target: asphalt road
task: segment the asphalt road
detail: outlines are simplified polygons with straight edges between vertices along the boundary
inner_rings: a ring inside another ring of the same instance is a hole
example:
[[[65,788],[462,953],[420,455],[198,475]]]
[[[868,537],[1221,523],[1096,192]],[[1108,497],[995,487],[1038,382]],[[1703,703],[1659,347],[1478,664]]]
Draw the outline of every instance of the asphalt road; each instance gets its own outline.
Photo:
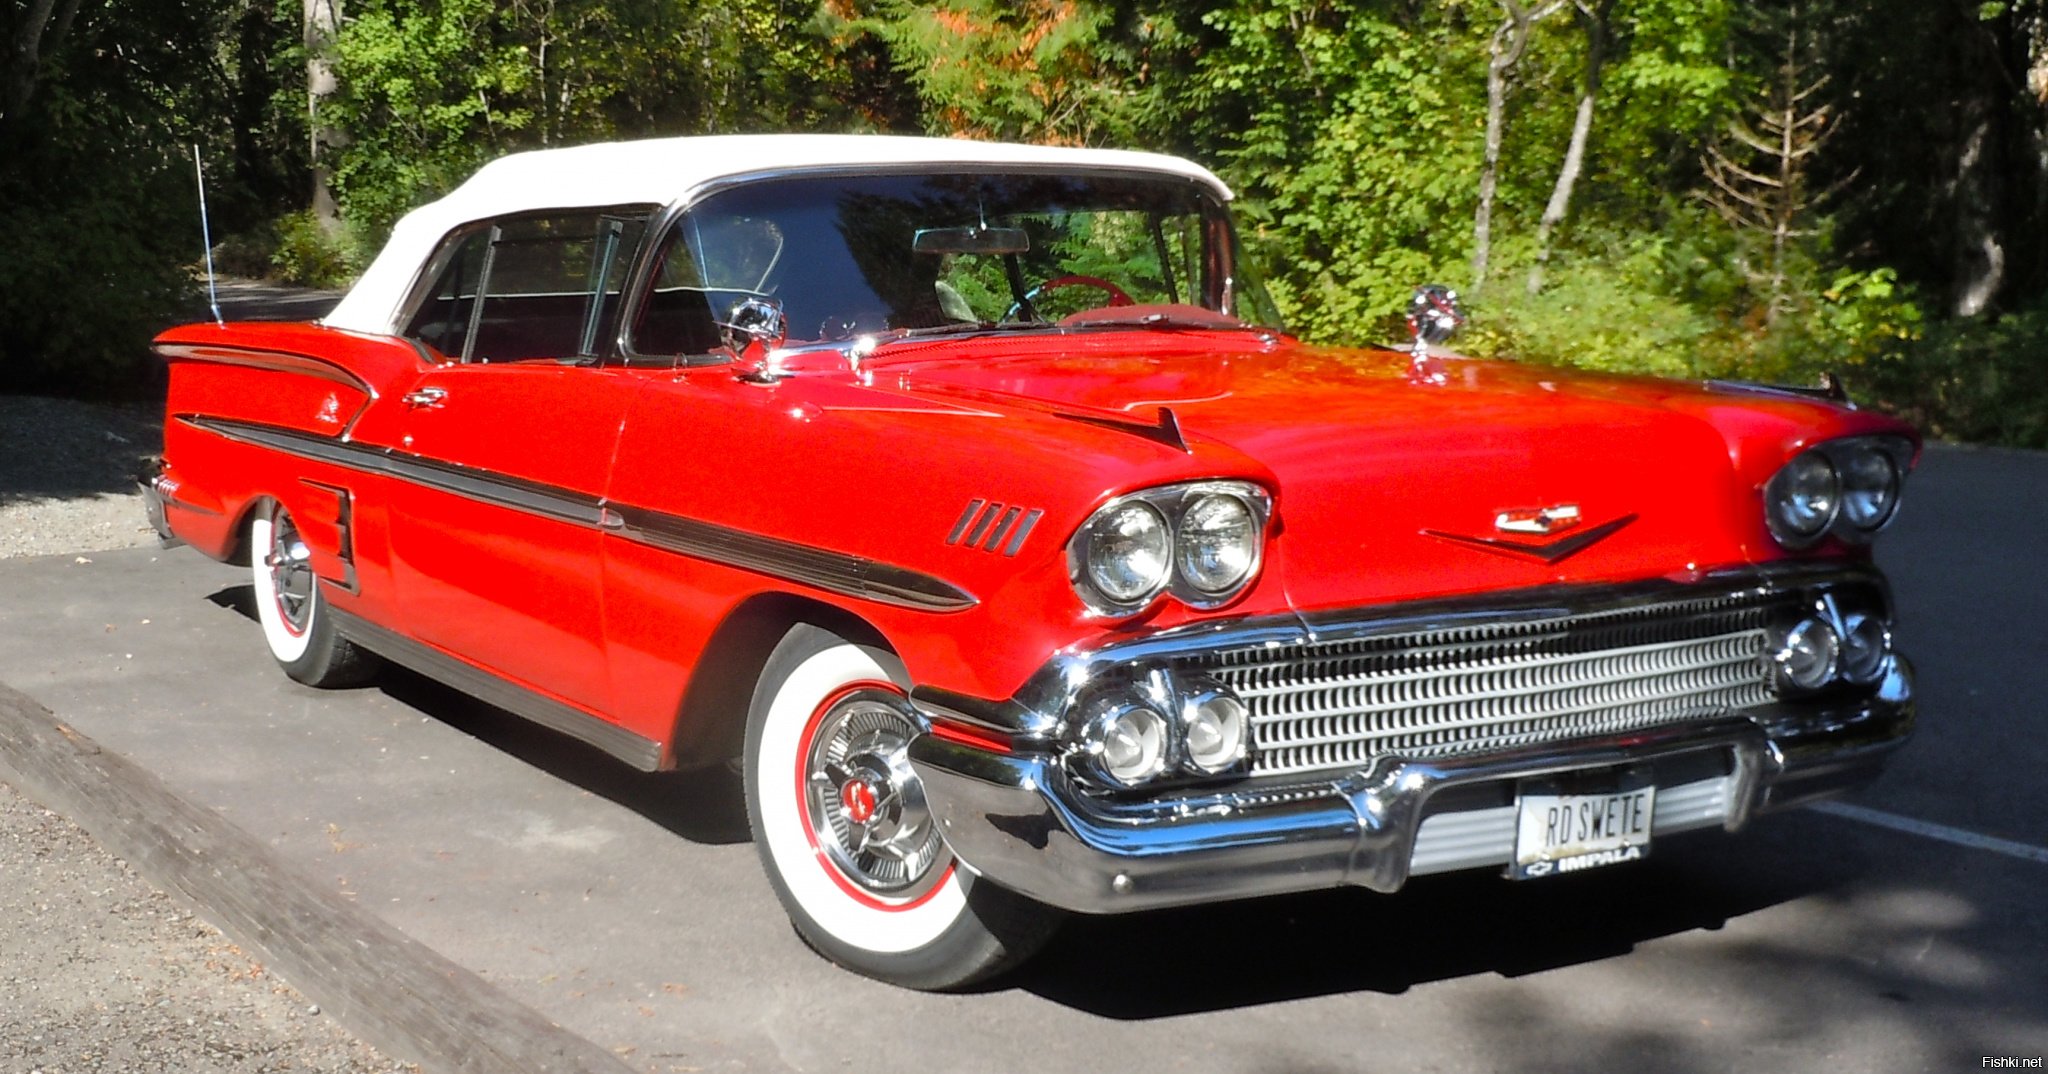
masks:
[[[287,682],[264,654],[243,574],[177,549],[0,561],[0,679],[267,843],[281,860],[643,1070],[1251,1071],[1256,1072],[1575,1070],[1955,1071],[1984,1069],[1984,1058],[2048,1056],[2048,679],[2048,646],[2037,617],[2048,607],[2048,539],[2032,515],[2048,490],[2048,455],[1936,449],[1913,480],[1904,514],[1880,547],[1904,613],[1898,639],[1922,672],[1921,733],[1854,813],[1803,811],[1765,818],[1734,839],[1713,832],[1665,841],[1644,865],[1519,885],[1481,874],[1426,878],[1393,897],[1350,891],[1074,923],[1023,975],[987,992],[954,996],[915,995],[850,976],[810,954],[793,936],[759,873],[729,784],[639,774],[420,678],[394,672],[376,689],[321,693]]]

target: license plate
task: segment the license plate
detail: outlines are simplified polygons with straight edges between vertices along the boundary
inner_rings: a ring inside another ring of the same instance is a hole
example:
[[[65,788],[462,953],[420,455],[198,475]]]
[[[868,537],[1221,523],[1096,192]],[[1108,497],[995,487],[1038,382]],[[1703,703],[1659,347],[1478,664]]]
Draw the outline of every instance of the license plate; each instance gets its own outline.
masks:
[[[1515,859],[1508,874],[1514,879],[1542,878],[1591,868],[1640,860],[1649,852],[1655,787],[1647,782],[1616,791],[1611,781],[1607,789],[1584,793],[1565,793],[1557,785],[1527,784],[1518,798],[1518,823]]]

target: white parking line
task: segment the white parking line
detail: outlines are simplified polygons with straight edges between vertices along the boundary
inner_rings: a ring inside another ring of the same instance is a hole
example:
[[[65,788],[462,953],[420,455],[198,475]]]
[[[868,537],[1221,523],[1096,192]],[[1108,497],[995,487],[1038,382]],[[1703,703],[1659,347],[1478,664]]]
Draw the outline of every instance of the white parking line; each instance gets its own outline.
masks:
[[[1814,811],[1970,848],[1984,850],[2040,864],[2048,864],[2048,849],[2018,842],[1839,802],[1818,802],[1807,807]]]

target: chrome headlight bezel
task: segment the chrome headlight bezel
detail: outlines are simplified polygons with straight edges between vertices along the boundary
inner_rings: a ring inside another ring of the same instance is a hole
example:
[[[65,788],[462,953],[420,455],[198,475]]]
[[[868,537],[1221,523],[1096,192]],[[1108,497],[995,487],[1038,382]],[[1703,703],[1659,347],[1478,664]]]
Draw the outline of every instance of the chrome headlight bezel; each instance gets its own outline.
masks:
[[[1896,512],[1902,489],[1902,464],[1892,451],[1875,442],[1859,441],[1844,446],[1836,455],[1836,469],[1841,481],[1840,515],[1849,530],[1871,536],[1886,526]]]
[[[1770,660],[1781,693],[1801,694],[1817,692],[1835,681],[1840,661],[1840,637],[1829,615],[1804,615],[1788,626],[1775,638]]]
[[[1192,608],[1207,610],[1228,604],[1253,584],[1263,567],[1267,528],[1272,512],[1272,494],[1253,482],[1238,480],[1206,480],[1158,486],[1114,498],[1095,510],[1067,543],[1068,580],[1092,616],[1122,618],[1140,614],[1167,594]],[[1235,579],[1220,588],[1207,587],[1191,577],[1183,565],[1184,524],[1197,507],[1219,497],[1227,497],[1239,504],[1250,519],[1248,547],[1243,550],[1244,569]],[[1116,519],[1135,509],[1154,511],[1164,524],[1166,540],[1164,577],[1158,584],[1124,597],[1111,592],[1098,581],[1098,557],[1103,556]]]
[[[1165,591],[1171,582],[1174,568],[1173,522],[1154,504],[1132,497],[1110,503],[1089,518],[1070,545],[1070,572],[1076,588],[1096,597],[1103,609],[1143,608]],[[1123,590],[1107,582],[1112,566],[1123,566],[1144,583]],[[1153,562],[1141,563],[1137,556],[1115,550],[1119,543]],[[1143,539],[1132,535],[1131,528],[1141,526],[1150,529]],[[1112,563],[1112,558],[1122,556],[1122,564]],[[1140,542],[1157,548],[1140,548]]]
[[[1077,748],[1087,775],[1110,788],[1129,790],[1152,783],[1169,773],[1177,763],[1178,730],[1173,717],[1152,700],[1133,691],[1109,691],[1095,698],[1085,712]],[[1155,748],[1139,765],[1119,770],[1113,740],[1122,724],[1149,725],[1151,734],[1128,735],[1141,750],[1150,738]]]
[[[1792,457],[1772,475],[1763,490],[1765,523],[1776,543],[1789,550],[1812,548],[1831,535],[1852,543],[1868,543],[1896,517],[1905,475],[1913,459],[1913,445],[1905,436],[1879,435],[1843,437],[1812,446]],[[1801,510],[1801,499],[1810,500],[1820,492],[1811,486],[1814,481],[1825,485],[1826,507],[1820,519],[1810,522],[1801,519],[1812,509]]]
[[[1249,706],[1234,693],[1206,675],[1184,684],[1178,698],[1178,712],[1183,748],[1183,766],[1193,774],[1214,776],[1240,769],[1248,759],[1253,731]],[[1219,729],[1220,749],[1209,751],[1198,744],[1212,723]]]
[[[1086,787],[1118,794],[1240,778],[1250,773],[1257,737],[1250,704],[1213,676],[1154,665],[1102,680],[1083,692],[1067,715],[1061,735],[1066,741],[1065,755],[1071,771]],[[1206,750],[1196,743],[1203,733],[1199,725],[1210,716],[1222,725],[1214,747]],[[1142,756],[1143,764],[1125,763]]]

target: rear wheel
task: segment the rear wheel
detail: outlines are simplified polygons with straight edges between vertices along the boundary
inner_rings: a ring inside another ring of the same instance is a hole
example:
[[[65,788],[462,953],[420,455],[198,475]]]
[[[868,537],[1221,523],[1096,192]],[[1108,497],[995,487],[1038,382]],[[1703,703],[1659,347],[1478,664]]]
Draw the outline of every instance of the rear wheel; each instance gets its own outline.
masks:
[[[906,760],[907,745],[924,727],[904,696],[902,663],[885,650],[856,644],[820,628],[800,624],[777,646],[757,686],[746,733],[745,780],[750,827],[769,878],[799,934],[820,954],[863,974],[917,989],[957,988],[988,977],[1034,953],[1052,933],[1054,911],[959,869],[927,807],[921,782]]]
[[[374,657],[338,634],[327,611],[310,563],[310,552],[289,513],[280,504],[272,503],[256,511],[249,524],[249,549],[258,616],[270,652],[291,679],[322,688],[355,685],[367,680],[375,671]]]

